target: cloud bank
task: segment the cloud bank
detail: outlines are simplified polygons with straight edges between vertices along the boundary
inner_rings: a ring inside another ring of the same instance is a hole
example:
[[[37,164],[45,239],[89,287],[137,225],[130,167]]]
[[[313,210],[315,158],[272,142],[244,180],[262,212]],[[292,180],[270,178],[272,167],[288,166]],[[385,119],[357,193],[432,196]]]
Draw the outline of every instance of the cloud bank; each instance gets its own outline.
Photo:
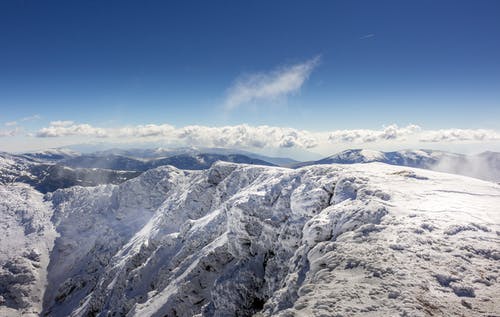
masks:
[[[426,131],[421,135],[420,141],[425,142],[448,142],[471,141],[496,141],[500,140],[500,133],[496,131],[491,130],[479,129],[443,129],[439,130],[431,131]]]
[[[315,132],[285,127],[276,127],[264,125],[259,126],[241,125],[214,127],[194,125],[177,128],[168,124],[152,124],[112,128],[96,127],[89,124],[81,124],[70,121],[53,121],[46,127],[39,130],[35,135],[40,138],[84,137],[99,138],[125,138],[133,140],[160,140],[198,146],[255,148],[291,148],[312,149],[320,146],[335,145],[358,145],[380,143],[415,142],[446,143],[469,142],[500,141],[500,133],[494,130],[476,129],[453,129],[425,130],[417,125],[412,124],[402,127],[395,125],[384,126],[380,130],[366,129],[338,130]]]
[[[72,121],[51,121],[48,127],[40,129],[36,134],[37,137],[57,137],[80,136],[101,138],[122,137],[140,138],[155,137],[168,136],[176,129],[172,126],[167,124],[159,125],[151,124],[117,128],[105,128],[95,127],[88,124],[76,124]]]
[[[330,132],[328,138],[330,142],[355,143],[368,143],[380,141],[397,140],[405,140],[409,136],[417,134],[421,131],[420,127],[412,124],[401,128],[394,124],[383,128],[382,130],[357,129],[351,130],[341,130]]]
[[[23,133],[24,131],[24,129],[15,125],[10,125],[6,124],[6,126],[11,127],[13,127],[12,128],[0,130],[0,137],[4,138],[7,137],[12,137],[17,136]]]
[[[13,129],[9,130],[0,130],[0,137],[10,137],[15,136],[19,133],[18,132],[16,129]]]
[[[267,73],[261,73],[245,75],[239,78],[228,91],[224,106],[227,111],[233,110],[245,104],[254,102],[265,101],[271,101],[288,96],[290,94],[297,92],[308,78],[313,70],[320,63],[320,57],[318,56],[301,63],[279,68]]]

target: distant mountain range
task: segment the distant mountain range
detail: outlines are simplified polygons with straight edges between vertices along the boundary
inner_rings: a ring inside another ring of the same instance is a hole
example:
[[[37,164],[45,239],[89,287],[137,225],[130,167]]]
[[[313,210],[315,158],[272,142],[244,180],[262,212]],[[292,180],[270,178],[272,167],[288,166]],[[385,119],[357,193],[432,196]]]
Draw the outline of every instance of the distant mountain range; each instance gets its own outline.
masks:
[[[381,162],[393,165],[398,165],[422,168],[428,168],[436,163],[445,156],[461,157],[462,155],[439,151],[425,150],[408,150],[388,152],[384,152],[372,150],[356,149],[350,149],[316,161],[302,162],[290,165],[290,167],[295,168],[312,165],[321,164],[349,164],[360,163]]]
[[[143,172],[133,171],[123,171],[95,168],[72,168],[53,162],[57,159],[53,157],[49,157],[34,159],[28,155],[13,155],[6,153],[0,153],[0,184],[19,183],[25,183],[31,185],[37,190],[43,193],[51,192],[61,188],[66,188],[74,186],[94,186],[102,184],[119,184],[129,179],[139,176]]]
[[[281,166],[298,163],[298,161],[290,158],[282,157],[274,157],[262,155],[247,151],[241,150],[221,148],[207,148],[191,147],[169,148],[164,148],[159,147],[155,148],[147,148],[123,149],[115,148],[102,151],[99,151],[92,153],[98,156],[115,155],[137,158],[148,159],[156,159],[182,155],[189,155],[193,156],[202,154],[233,155],[239,154],[251,158],[256,159]]]
[[[285,158],[273,158],[251,153],[247,155],[236,153],[232,153],[227,149],[205,149],[208,153],[200,153],[200,149],[190,148],[178,149],[137,149],[125,150],[117,149],[98,152],[90,154],[82,154],[74,151],[63,149],[55,149],[38,152],[19,154],[0,153],[0,183],[22,182],[31,185],[36,189],[44,193],[53,191],[60,188],[66,188],[74,186],[95,186],[101,184],[118,184],[135,177],[148,170],[167,165],[186,170],[202,170],[210,168],[216,161],[268,166],[280,165],[294,169],[311,165],[326,164],[348,164],[378,162],[394,165],[421,168],[469,176],[491,181],[500,182],[500,153],[492,152],[486,152],[476,155],[466,155],[434,150],[410,150],[386,152],[356,149],[344,151],[317,161],[299,162]]]
[[[422,168],[438,171],[469,176],[486,180],[500,182],[500,153],[496,152],[486,152],[476,155],[468,155],[452,153],[443,151],[427,150],[409,150],[386,152],[370,150],[354,149],[350,149],[336,154],[317,161],[302,162],[288,165],[292,168],[298,168],[311,165],[324,164],[348,164],[378,162],[394,165]]]
[[[30,152],[22,154],[22,156],[33,159],[53,161],[56,161],[72,157],[75,157],[80,155],[80,153],[78,152],[66,149],[49,149],[47,150],[35,152]]]
[[[247,156],[239,154],[232,154],[226,155],[201,153],[199,154],[181,154],[163,158],[153,159],[143,159],[113,154],[96,154],[82,155],[61,160],[59,164],[71,167],[90,168],[100,168],[116,170],[141,171],[145,171],[159,166],[170,165],[181,169],[196,170],[208,169],[215,161],[222,161],[258,165],[275,166],[274,164],[258,159],[251,158]]]
[[[19,182],[26,183],[43,193],[50,192],[60,188],[66,188],[74,186],[95,186],[101,184],[118,184],[135,177],[148,170],[161,166],[168,165],[187,170],[201,170],[210,168],[217,161],[269,166],[275,166],[274,164],[258,159],[239,154],[230,154],[226,155],[201,153],[197,154],[179,154],[168,157],[152,159],[148,159],[137,157],[131,157],[103,152],[91,154],[81,154],[76,152],[58,149],[32,153],[18,154],[0,153],[0,184]]]

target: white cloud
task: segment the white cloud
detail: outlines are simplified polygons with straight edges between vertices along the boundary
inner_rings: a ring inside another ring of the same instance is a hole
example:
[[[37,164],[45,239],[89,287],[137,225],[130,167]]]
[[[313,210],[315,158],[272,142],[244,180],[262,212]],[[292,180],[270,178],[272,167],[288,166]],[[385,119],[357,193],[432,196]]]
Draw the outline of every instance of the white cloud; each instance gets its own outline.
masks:
[[[383,127],[379,130],[367,129],[338,130],[319,132],[315,132],[285,127],[239,125],[230,126],[214,127],[195,125],[177,128],[168,124],[154,124],[109,128],[97,127],[87,124],[80,124],[69,121],[52,121],[50,125],[37,131],[36,136],[41,138],[74,137],[122,139],[134,141],[149,140],[160,140],[177,144],[210,147],[245,148],[288,148],[309,149],[318,148],[326,151],[333,147],[372,146],[376,144],[382,145],[392,144],[400,147],[408,144],[412,146],[428,142],[451,143],[500,141],[500,133],[492,130],[476,129],[456,129],[424,130],[420,127],[412,124],[404,127],[400,127],[394,124]],[[12,136],[18,132],[13,130],[0,132],[1,136]]]
[[[61,126],[61,121],[52,121],[49,127],[43,128],[39,130],[36,134],[36,136],[41,137],[57,137],[76,136],[97,137],[99,138],[108,137],[107,129],[103,128],[97,128],[92,126],[88,124],[69,124],[63,123]]]
[[[105,128],[95,127],[88,124],[77,124],[72,121],[51,121],[48,127],[40,129],[36,134],[37,137],[57,137],[80,136],[103,138],[116,137],[126,137],[141,138],[167,136],[176,128],[168,124],[158,125],[153,124],[123,127],[119,128]]]
[[[38,114],[34,114],[34,115],[21,118],[21,119],[18,120],[23,122],[27,121],[33,121],[41,119],[41,116]]]
[[[177,128],[167,124],[157,125],[153,124],[115,128],[105,128],[95,127],[88,124],[75,124],[71,122],[52,121],[49,126],[41,129],[35,135],[40,138],[55,137],[65,137],[76,136],[106,138],[132,138],[136,139],[155,138],[161,138],[170,141],[180,142],[191,145],[223,147],[238,147],[259,148],[270,147],[287,148],[291,147],[310,148],[317,146],[316,137],[311,133],[306,131],[289,128],[285,128],[265,126],[255,126],[243,125],[216,127],[198,126],[196,125]]]
[[[369,34],[367,34],[360,37],[360,41],[361,40],[369,39],[375,37],[375,34],[371,33]]]
[[[166,124],[159,125],[151,124],[146,125],[140,125],[133,127],[128,127],[120,128],[116,130],[108,130],[108,134],[111,136],[128,137],[135,137],[140,138],[149,137],[170,136],[175,129],[173,126]]]
[[[409,136],[418,134],[422,129],[418,126],[412,124],[401,128],[394,124],[385,127],[381,130],[358,129],[352,130],[339,130],[330,132],[328,138],[330,142],[335,143],[339,142],[348,143],[370,143],[379,141],[402,140]]]
[[[236,80],[232,87],[230,88],[224,104],[226,110],[232,110],[237,108],[244,104],[260,101],[272,101],[286,96],[299,90],[307,79],[313,70],[319,63],[321,57],[318,56],[301,63],[280,68],[267,73],[260,73],[243,76]]]
[[[50,122],[50,126],[59,127],[65,127],[70,126],[74,124],[74,121],[70,121],[70,120],[63,121],[59,120],[60,121],[52,121]]]
[[[20,127],[14,127],[16,128],[5,130],[0,130],[0,137],[13,137],[18,135],[24,130]]]
[[[500,133],[493,130],[477,129],[442,129],[440,130],[428,131],[424,131],[421,136],[420,139],[421,142],[450,142],[473,141],[496,141],[500,140]]]
[[[4,137],[15,136],[15,130],[0,130],[0,137]]]
[[[15,120],[7,122],[4,123],[5,126],[11,127],[19,125],[20,122],[33,121],[41,119],[41,116],[37,114],[34,115],[25,117]]]
[[[178,139],[183,141],[188,144],[193,145],[224,147],[232,147],[263,148],[267,147],[278,148],[298,147],[303,148],[311,148],[316,146],[316,142],[314,137],[310,132],[289,128],[262,126],[236,125],[236,126],[215,127],[195,126],[189,126],[176,130],[176,135]]]

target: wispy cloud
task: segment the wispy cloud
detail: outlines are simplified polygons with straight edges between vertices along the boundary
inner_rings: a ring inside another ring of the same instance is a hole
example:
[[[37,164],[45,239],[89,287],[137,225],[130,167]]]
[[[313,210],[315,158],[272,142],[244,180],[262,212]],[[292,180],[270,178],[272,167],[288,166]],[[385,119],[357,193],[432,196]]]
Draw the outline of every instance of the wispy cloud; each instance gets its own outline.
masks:
[[[20,118],[19,119],[7,122],[4,123],[4,125],[9,127],[18,126],[20,123],[21,122],[33,121],[41,119],[41,116],[37,114],[34,115]]]
[[[22,122],[28,121],[32,121],[39,120],[42,118],[39,114],[36,114],[29,116],[21,118],[21,119],[18,120]]]
[[[227,96],[225,100],[224,106],[227,111],[235,109],[245,104],[262,101],[272,101],[287,96],[292,93],[297,92],[308,78],[313,70],[320,63],[320,57],[318,56],[301,63],[278,68],[269,72],[251,74],[243,76],[237,79],[233,86],[229,88]]]
[[[375,37],[375,34],[371,33],[369,34],[367,34],[360,37],[360,40],[363,40]]]
[[[0,130],[0,137],[13,137],[19,135],[24,130],[20,127],[15,126],[17,127],[5,130]]]
[[[69,126],[74,125],[74,121],[68,120],[60,120],[56,121],[52,121],[50,122],[50,126],[57,127],[65,127]]]

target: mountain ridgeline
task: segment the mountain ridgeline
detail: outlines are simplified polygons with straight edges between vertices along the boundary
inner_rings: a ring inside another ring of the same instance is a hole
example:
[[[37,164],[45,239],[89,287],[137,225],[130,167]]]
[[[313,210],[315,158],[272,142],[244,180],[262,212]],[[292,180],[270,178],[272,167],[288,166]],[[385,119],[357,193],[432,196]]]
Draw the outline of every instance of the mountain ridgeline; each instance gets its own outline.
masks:
[[[354,149],[344,151],[328,157],[315,161],[302,162],[288,165],[292,168],[298,168],[306,166],[322,164],[348,164],[378,162],[394,165],[420,168],[468,176],[490,181],[500,182],[500,153],[496,152],[485,152],[475,155],[466,155],[442,151],[428,150],[409,150],[386,152],[370,150]]]
[[[282,316],[497,316],[500,312],[495,300],[500,290],[498,264],[500,255],[498,251],[500,184],[462,176],[425,170],[463,166],[453,172],[468,173],[487,171],[484,178],[498,176],[498,154],[489,152],[473,156],[434,151],[383,152],[364,150],[349,150],[318,161],[282,167],[240,154],[180,153],[166,157],[133,157],[112,153],[83,154],[57,151],[19,155],[0,153],[0,291],[0,316],[16,317],[117,316],[139,317],[160,316],[257,316],[261,317]]]
[[[94,154],[86,155],[82,155],[62,160],[60,164],[71,167],[80,168],[98,168],[115,170],[139,171],[143,172],[160,166],[169,165],[182,169],[193,170],[200,170],[208,168],[217,161],[224,161],[228,162],[249,164],[256,165],[274,166],[274,164],[258,159],[251,158],[247,156],[239,154],[231,154],[227,155],[207,153],[201,153],[199,154],[181,154],[163,158],[146,159],[141,159],[112,154],[104,155],[105,156]]]
[[[218,162],[204,170],[180,170],[171,166],[158,167],[120,184],[59,189],[45,195],[20,182],[0,186],[0,227],[4,236],[0,240],[0,316],[17,317],[50,316],[54,317],[79,316],[177,317],[250,316],[268,317],[307,316],[499,316],[497,301],[500,288],[498,240],[499,225],[500,185],[462,176],[379,163],[317,165],[296,169]]]
[[[278,165],[294,169],[312,165],[335,164],[351,164],[377,162],[400,166],[413,167],[469,176],[489,181],[500,182],[500,153],[492,152],[486,152],[476,155],[466,155],[440,151],[426,150],[410,150],[387,152],[357,149],[344,151],[317,161],[297,162],[291,159],[267,157],[249,152],[245,154],[233,153],[226,149],[206,149],[213,152],[202,153],[195,149],[157,150],[112,150],[87,154],[83,154],[72,151],[56,149],[40,152],[15,155],[6,153],[0,153],[0,183],[22,182],[30,185],[42,193],[52,192],[60,188],[66,188],[74,186],[94,186],[102,184],[119,184],[125,181],[138,176],[146,171],[162,166],[170,165],[183,170],[202,170],[210,168],[217,161],[255,165],[270,166]]]
[[[135,158],[113,154],[80,154],[72,152],[51,150],[45,152],[16,155],[5,153],[0,153],[0,184],[4,184],[18,182],[25,183],[32,186],[37,190],[43,193],[51,192],[61,188],[66,188],[74,186],[95,186],[103,184],[119,184],[129,179],[134,178],[146,171],[161,166],[169,165],[186,170],[201,170],[210,168],[215,162],[220,161],[257,165],[274,166],[274,164],[258,159],[239,154],[231,154],[227,155],[206,153],[173,155],[172,157],[148,159]]]

